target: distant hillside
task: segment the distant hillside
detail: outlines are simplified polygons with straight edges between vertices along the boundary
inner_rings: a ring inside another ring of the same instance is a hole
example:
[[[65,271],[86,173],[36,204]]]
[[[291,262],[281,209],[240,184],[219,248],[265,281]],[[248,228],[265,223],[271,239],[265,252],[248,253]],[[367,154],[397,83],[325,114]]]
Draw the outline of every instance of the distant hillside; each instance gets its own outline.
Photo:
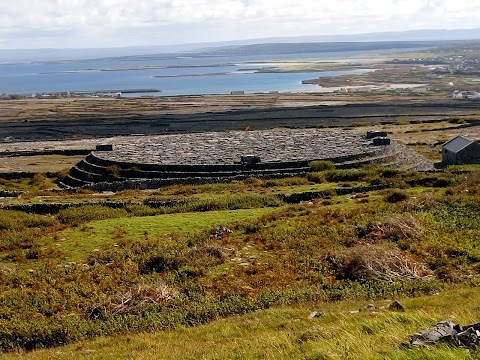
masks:
[[[462,40],[480,40],[480,28],[475,29],[437,30],[416,30],[401,32],[390,32],[342,35],[325,35],[248,39],[219,42],[140,46],[118,48],[81,49],[77,48],[61,49],[0,49],[0,62],[21,61],[52,61],[64,59],[86,59],[159,54],[198,53],[211,54],[255,54],[259,53],[272,54],[278,53],[311,52],[352,51],[389,49],[393,48],[424,47],[436,46],[440,44],[431,42]],[[294,44],[302,45],[296,48]],[[391,47],[393,41],[395,46]]]
[[[241,43],[244,45],[258,43],[300,42],[374,42],[397,41],[437,41],[460,40],[480,40],[480,28],[474,29],[456,29],[452,30],[438,29],[430,29],[414,30],[398,32],[380,32],[359,34],[339,35],[319,35],[309,36],[287,37],[279,37],[258,39],[246,40]],[[239,42],[232,42],[232,45],[236,44],[239,45]]]
[[[271,43],[255,44],[239,46],[231,46],[218,48],[206,49],[199,54],[204,55],[227,56],[244,55],[255,55],[260,54],[264,55],[285,54],[315,53],[357,51],[363,51],[380,50],[436,47],[445,43],[441,42],[406,42],[386,41],[384,42],[320,42],[298,43]]]

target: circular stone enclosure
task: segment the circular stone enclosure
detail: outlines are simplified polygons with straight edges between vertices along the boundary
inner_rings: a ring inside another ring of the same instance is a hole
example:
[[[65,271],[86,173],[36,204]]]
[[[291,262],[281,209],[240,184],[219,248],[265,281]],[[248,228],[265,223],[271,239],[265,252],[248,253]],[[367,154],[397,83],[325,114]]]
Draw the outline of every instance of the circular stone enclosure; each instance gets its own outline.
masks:
[[[359,133],[352,131],[315,129],[301,130],[285,130],[246,131],[235,131],[149,136],[132,137],[115,142],[113,152],[96,152],[95,156],[112,162],[138,164],[175,165],[231,165],[239,163],[242,157],[251,155],[259,157],[261,163],[276,163],[336,158],[367,154],[379,150],[372,143]]]

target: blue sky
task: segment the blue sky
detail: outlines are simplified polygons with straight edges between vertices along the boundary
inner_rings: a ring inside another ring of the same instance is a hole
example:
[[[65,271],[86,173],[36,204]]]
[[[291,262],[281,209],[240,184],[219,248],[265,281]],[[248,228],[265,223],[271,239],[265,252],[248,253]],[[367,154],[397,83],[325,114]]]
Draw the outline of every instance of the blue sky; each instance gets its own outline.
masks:
[[[116,47],[142,45],[162,45],[285,36],[351,34],[419,29],[448,29],[480,27],[480,0],[11,0],[0,0],[0,48]]]

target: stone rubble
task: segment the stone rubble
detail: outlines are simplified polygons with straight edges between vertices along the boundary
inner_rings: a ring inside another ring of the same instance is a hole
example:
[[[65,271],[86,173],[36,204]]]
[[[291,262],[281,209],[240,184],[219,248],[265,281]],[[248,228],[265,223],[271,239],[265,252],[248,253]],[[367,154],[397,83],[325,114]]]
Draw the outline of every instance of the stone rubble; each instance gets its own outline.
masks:
[[[446,320],[436,324],[434,327],[422,333],[417,333],[412,335],[408,344],[400,345],[404,348],[424,346],[433,344],[442,343],[458,347],[463,347],[472,349],[477,348],[480,344],[480,323],[473,324],[471,325],[461,326],[450,321]]]
[[[370,153],[382,151],[377,147],[373,146],[371,140],[367,140],[364,135],[356,132],[333,129],[310,129],[298,130],[277,129],[258,131],[234,131],[144,136],[131,139],[117,140],[113,152],[96,152],[96,156],[106,160],[121,162],[180,165],[184,164],[211,165],[233,164],[241,162],[242,156],[258,156],[262,163],[311,160]]]

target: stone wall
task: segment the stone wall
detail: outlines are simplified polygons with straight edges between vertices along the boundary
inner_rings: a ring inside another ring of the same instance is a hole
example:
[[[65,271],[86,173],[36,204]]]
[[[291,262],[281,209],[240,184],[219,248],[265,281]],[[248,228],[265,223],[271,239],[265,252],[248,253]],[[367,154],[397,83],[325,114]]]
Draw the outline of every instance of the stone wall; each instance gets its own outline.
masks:
[[[2,190],[0,188],[0,197],[7,198],[15,198],[21,195],[21,193],[20,191],[16,191]]]
[[[33,156],[54,155],[63,155],[70,156],[83,155],[87,155],[94,150],[80,149],[55,149],[53,150],[34,150],[30,151],[26,150],[14,151],[4,151],[0,152],[0,156],[7,157]]]
[[[38,173],[28,172],[2,172],[0,173],[0,177],[1,179],[10,180],[28,178],[32,178]],[[50,178],[54,178],[58,175],[57,174],[52,172],[49,172],[45,173],[41,173]]]
[[[150,189],[156,189],[167,186],[174,185],[197,185],[223,183],[230,182],[236,180],[245,180],[253,175],[237,175],[235,176],[211,177],[194,177],[182,178],[150,179],[132,179],[120,181],[94,183],[85,185],[82,188],[91,190],[97,192],[111,191],[115,192],[124,190],[133,189],[145,190]],[[304,176],[307,174],[305,173],[276,173],[267,175],[260,173],[257,174],[253,177],[264,179],[284,178],[291,176]]]
[[[338,164],[339,168],[360,166],[365,163],[386,161],[392,157],[385,146],[375,146],[361,134],[351,131],[317,129],[297,130],[280,130],[250,131],[233,131],[218,133],[206,133],[136,137],[134,141],[115,142],[114,151],[104,152],[93,152],[71,170],[69,175],[64,181],[64,186],[81,187],[98,191],[116,191],[126,189],[151,189],[174,184],[198,184],[222,182],[245,179],[249,177],[274,178],[303,174],[309,171],[309,162],[317,160],[328,160]],[[256,162],[241,162],[246,156],[261,160]]]
[[[91,205],[102,206],[113,208],[124,208],[133,205],[145,205],[152,208],[169,207],[188,202],[184,200],[173,200],[169,201],[151,200],[148,199],[142,202],[120,202],[103,201],[87,203],[46,203],[24,204],[9,205],[1,207],[0,209],[22,211],[27,213],[44,214],[56,214],[62,210],[75,207],[79,207]],[[290,204],[294,204],[312,200],[318,198],[323,198],[338,195],[345,195],[379,190],[391,187],[393,185],[379,185],[363,186],[347,188],[340,188],[321,191],[290,194],[289,195],[281,194],[275,195],[280,199],[286,203]],[[196,202],[201,200],[192,200]]]

